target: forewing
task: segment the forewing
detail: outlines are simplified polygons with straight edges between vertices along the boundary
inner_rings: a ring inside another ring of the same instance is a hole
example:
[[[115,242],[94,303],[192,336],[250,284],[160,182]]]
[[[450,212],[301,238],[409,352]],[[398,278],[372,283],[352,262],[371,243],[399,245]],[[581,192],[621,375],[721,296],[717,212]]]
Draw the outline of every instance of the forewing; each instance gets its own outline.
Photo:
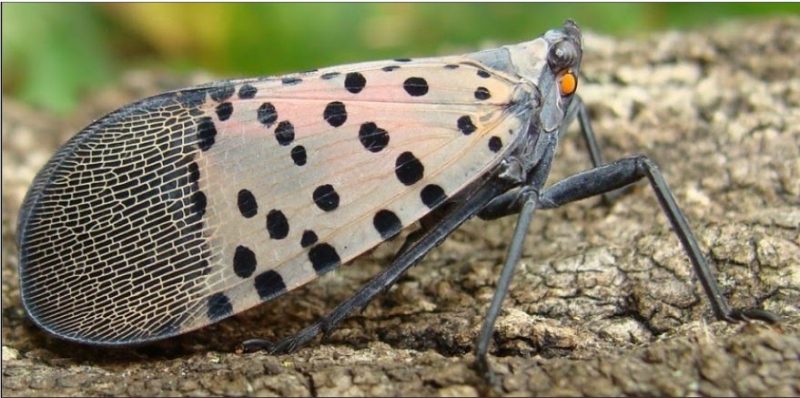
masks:
[[[95,123],[65,146],[38,178],[26,202],[21,229],[23,300],[36,322],[62,337],[103,344],[119,344],[152,340],[191,330],[246,309],[303,284],[366,251],[410,225],[493,167],[527,127],[530,104],[524,104],[530,89],[515,78],[465,60],[452,58],[415,61],[367,63],[272,79],[224,82],[207,87],[162,95],[124,109]]]

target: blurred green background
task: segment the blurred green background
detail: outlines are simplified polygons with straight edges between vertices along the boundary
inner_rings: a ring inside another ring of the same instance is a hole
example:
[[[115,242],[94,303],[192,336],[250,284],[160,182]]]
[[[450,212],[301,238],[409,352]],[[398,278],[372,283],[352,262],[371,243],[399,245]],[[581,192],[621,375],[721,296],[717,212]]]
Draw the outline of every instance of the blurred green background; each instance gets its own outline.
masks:
[[[129,4],[12,4],[4,3],[2,7],[3,93],[32,105],[62,114],[68,112],[93,89],[112,82],[123,70],[138,67],[164,67],[180,72],[203,69],[221,76],[236,77],[260,76],[353,62],[393,57],[422,56],[471,50],[488,41],[502,44],[530,39],[572,17],[585,29],[617,36],[641,35],[654,30],[692,28],[732,18],[751,18],[800,13],[799,4],[683,4],[679,3],[551,4],[473,4],[376,3],[340,4],[333,3],[273,4]]]

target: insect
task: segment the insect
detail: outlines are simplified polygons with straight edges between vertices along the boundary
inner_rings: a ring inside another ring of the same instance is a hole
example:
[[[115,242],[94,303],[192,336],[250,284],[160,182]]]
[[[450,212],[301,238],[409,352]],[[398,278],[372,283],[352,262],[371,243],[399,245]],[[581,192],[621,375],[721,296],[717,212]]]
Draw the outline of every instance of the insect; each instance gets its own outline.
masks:
[[[419,222],[390,265],[329,314],[295,335],[275,344],[257,339],[244,342],[246,348],[288,352],[335,327],[343,318],[390,285],[469,217],[489,219],[515,214],[518,219],[501,276],[476,346],[478,366],[489,375],[486,357],[493,326],[522,250],[526,232],[536,210],[553,208],[647,179],[694,267],[717,318],[729,321],[752,318],[775,322],[778,317],[761,309],[734,310],[727,305],[690,229],[657,167],[645,156],[629,157],[607,164],[602,160],[585,107],[576,93],[582,53],[580,30],[572,21],[532,41],[459,56],[353,64],[278,77],[227,81],[157,95],[127,106],[92,123],[65,144],[36,177],[22,207],[19,228],[21,294],[25,308],[36,324],[57,337],[77,342],[110,346],[150,342],[201,328],[302,286]],[[545,187],[560,136],[578,118],[595,167]]]

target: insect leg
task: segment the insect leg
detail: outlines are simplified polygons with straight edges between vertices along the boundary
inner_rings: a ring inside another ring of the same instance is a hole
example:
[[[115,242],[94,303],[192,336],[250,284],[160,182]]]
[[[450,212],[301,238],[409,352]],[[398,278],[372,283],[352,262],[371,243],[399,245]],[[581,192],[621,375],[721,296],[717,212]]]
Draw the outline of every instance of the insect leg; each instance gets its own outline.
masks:
[[[593,167],[597,167],[601,165],[605,164],[597,139],[591,124],[587,108],[581,98],[577,95],[572,98],[567,110],[564,123],[559,131],[559,135],[564,134],[576,116],[579,122],[581,131],[589,152]]]
[[[365,284],[352,296],[340,304],[331,312],[296,334],[274,344],[270,341],[259,339],[253,339],[242,342],[243,351],[251,351],[266,349],[273,353],[281,353],[292,352],[308,342],[321,333],[327,333],[333,329],[347,316],[355,310],[365,307],[373,297],[396,282],[399,277],[412,266],[422,259],[422,257],[439,244],[454,230],[465,221],[477,213],[489,200],[505,190],[505,187],[490,181],[467,198],[460,202],[454,202],[453,206],[435,227],[427,229],[424,235],[420,237],[395,257],[391,265]]]
[[[528,183],[524,186],[504,193],[493,200],[484,208],[503,205],[503,201],[513,200],[505,210],[519,205],[519,215],[507,256],[488,311],[476,344],[476,370],[482,375],[489,385],[496,386],[495,376],[488,363],[487,354],[496,319],[499,314],[503,300],[507,294],[514,271],[521,257],[525,238],[540,198],[540,194],[550,172],[557,140],[552,140],[544,143],[545,147],[541,160],[530,172],[526,179]]]
[[[589,152],[593,167],[598,167],[606,163],[604,159],[593,128],[591,122],[587,108],[581,97],[576,95],[573,98],[567,110],[566,118],[562,128],[559,132],[560,135],[567,130],[573,118],[577,117],[583,137]],[[622,194],[622,189],[604,193],[603,192],[602,199],[604,205],[609,205],[618,197]]]
[[[660,204],[685,250],[708,297],[716,317],[721,320],[732,321],[738,320],[757,319],[772,323],[779,321],[777,315],[761,309],[732,310],[721,293],[715,279],[683,214],[679,208],[667,184],[656,165],[647,156],[639,155],[621,160],[576,174],[556,183],[543,192],[540,198],[540,208],[554,208],[567,203],[612,191],[635,182],[645,177],[648,179]]]
[[[524,240],[527,235],[527,231],[537,206],[538,193],[533,190],[522,190],[524,200],[504,265],[488,311],[476,344],[476,363],[477,369],[484,377],[490,385],[495,385],[496,380],[487,359],[487,353],[496,320],[501,308],[502,303],[507,293],[515,269],[521,258]]]

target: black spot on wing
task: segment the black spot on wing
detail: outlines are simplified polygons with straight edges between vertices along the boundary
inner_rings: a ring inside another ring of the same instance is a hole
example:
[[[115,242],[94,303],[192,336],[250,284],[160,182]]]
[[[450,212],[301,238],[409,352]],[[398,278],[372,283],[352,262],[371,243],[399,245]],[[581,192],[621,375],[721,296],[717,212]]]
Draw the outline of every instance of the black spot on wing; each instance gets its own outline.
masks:
[[[257,265],[256,257],[254,252],[248,248],[240,245],[235,250],[233,261],[233,267],[236,275],[242,278],[246,278],[251,276],[255,270]]]
[[[502,147],[502,141],[499,137],[495,136],[492,136],[489,140],[488,145],[489,149],[493,152],[498,152]]]
[[[441,186],[434,184],[429,184],[422,189],[420,193],[421,200],[428,208],[433,209],[445,201],[447,197],[446,196],[445,192]]]
[[[259,296],[263,301],[276,296],[283,292],[285,292],[287,288],[280,274],[273,270],[269,270],[262,273],[255,277],[254,281],[254,285]]]
[[[246,189],[239,190],[237,197],[237,205],[243,217],[250,218],[256,215],[258,206],[256,199],[250,191]]]
[[[338,101],[334,101],[326,105],[323,113],[323,117],[330,125],[334,127],[338,127],[345,123],[347,119],[347,112],[344,104]]]
[[[340,197],[331,184],[326,184],[317,187],[313,192],[312,196],[315,203],[320,209],[327,212],[335,210],[339,205]]]
[[[206,89],[190,89],[179,92],[176,98],[181,105],[187,108],[195,108],[205,103],[206,99]]]
[[[207,315],[210,320],[214,321],[225,317],[233,313],[233,308],[228,297],[222,293],[216,293],[208,298],[207,309]]]
[[[429,88],[427,81],[423,78],[419,77],[410,77],[404,81],[403,87],[408,94],[412,96],[423,96],[428,92]]]
[[[294,127],[290,121],[286,120],[280,122],[277,126],[275,130],[275,136],[278,143],[282,146],[288,146],[294,140],[295,134]]]
[[[293,147],[290,153],[292,159],[294,163],[298,166],[302,166],[306,164],[307,160],[307,155],[305,147],[301,145]]]
[[[401,221],[395,213],[389,210],[383,209],[378,211],[373,218],[373,225],[383,239],[388,239],[396,235],[402,229],[402,225]]]
[[[407,151],[399,155],[396,161],[395,173],[399,181],[405,185],[410,186],[422,179],[424,172],[424,167],[417,157],[415,157],[412,152]]]
[[[345,87],[347,91],[351,93],[356,94],[362,91],[366,84],[366,79],[361,73],[357,72],[351,72],[346,75],[345,82]]]
[[[327,243],[320,243],[310,248],[308,255],[310,261],[313,267],[318,274],[324,274],[340,264],[341,260],[340,257],[334,247]]]
[[[245,84],[241,86],[239,90],[238,95],[240,99],[249,99],[254,98],[257,93],[257,88],[249,84]]]
[[[196,127],[197,131],[197,140],[199,148],[203,151],[206,151],[212,147],[215,142],[215,139],[217,132],[215,125],[211,117],[206,116],[199,119]]]
[[[279,240],[284,238],[288,235],[289,229],[289,225],[288,220],[281,210],[273,209],[267,214],[266,228],[271,239]]]
[[[340,72],[329,72],[322,74],[320,77],[324,80],[328,80],[332,79],[337,76],[341,74]]]
[[[233,95],[235,91],[234,85],[230,83],[225,83],[221,85],[210,89],[209,95],[213,101],[220,102],[225,101]]]
[[[197,163],[195,162],[191,162],[188,166],[189,174],[189,178],[191,183],[196,183],[199,181],[200,177],[199,167]]]
[[[267,127],[271,127],[277,120],[278,117],[276,109],[272,103],[265,102],[258,108],[257,113],[257,118],[259,122],[263,124]]]
[[[197,216],[202,217],[206,213],[207,200],[206,196],[203,192],[198,190],[192,194],[191,198],[192,208],[192,212]]]
[[[475,92],[474,95],[476,99],[480,100],[484,100],[488,99],[492,96],[491,95],[488,89],[484,87],[478,87]]]
[[[233,106],[231,102],[224,102],[219,104],[218,104],[215,110],[218,117],[220,121],[224,121],[230,118],[232,114],[233,110]]]
[[[460,117],[457,121],[457,127],[464,135],[468,135],[472,133],[477,130],[476,126],[473,123],[469,115],[465,115]]]
[[[400,68],[400,66],[398,65],[389,65],[383,67],[382,70],[386,72],[390,72]]]
[[[388,145],[390,138],[387,131],[379,127],[373,122],[368,122],[361,125],[359,132],[359,139],[364,148],[371,152],[377,153],[384,149]]]
[[[302,78],[292,77],[286,77],[281,79],[283,85],[294,85],[298,84],[302,82]]]
[[[305,230],[302,235],[300,245],[301,243],[301,247],[305,248],[317,243],[318,239],[317,235],[316,234],[313,230]]]

